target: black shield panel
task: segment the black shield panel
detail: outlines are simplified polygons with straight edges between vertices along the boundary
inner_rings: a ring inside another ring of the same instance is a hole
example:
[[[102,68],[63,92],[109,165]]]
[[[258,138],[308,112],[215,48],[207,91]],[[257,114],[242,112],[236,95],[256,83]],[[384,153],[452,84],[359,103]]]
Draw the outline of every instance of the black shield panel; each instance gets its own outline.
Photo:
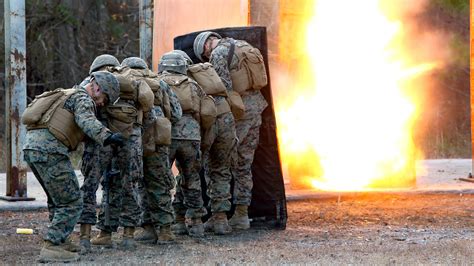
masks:
[[[260,130],[260,135],[259,144],[257,149],[252,167],[253,180],[254,184],[252,194],[252,201],[249,211],[249,216],[256,222],[260,221],[274,226],[279,229],[285,229],[287,218],[286,201],[284,184],[278,147],[275,115],[272,97],[268,59],[267,39],[265,27],[234,27],[230,28],[222,28],[209,30],[219,34],[223,37],[230,37],[235,39],[244,40],[261,51],[265,61],[266,69],[269,80],[269,84],[261,90],[262,93],[269,105],[264,111],[262,115],[262,124]],[[193,49],[193,43],[195,38],[201,31],[179,36],[174,39],[174,49],[184,50],[191,58],[195,62],[199,61],[194,54]]]

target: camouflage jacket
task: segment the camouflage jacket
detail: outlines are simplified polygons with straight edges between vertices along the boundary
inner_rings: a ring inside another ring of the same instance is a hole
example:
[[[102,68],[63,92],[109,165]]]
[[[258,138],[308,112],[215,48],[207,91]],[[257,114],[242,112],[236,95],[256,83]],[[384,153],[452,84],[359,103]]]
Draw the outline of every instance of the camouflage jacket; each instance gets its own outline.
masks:
[[[76,123],[87,136],[102,145],[106,138],[108,138],[112,133],[98,121],[95,115],[96,107],[94,101],[87,93],[83,87],[75,86],[77,92],[70,96],[66,101],[63,107],[74,114],[74,119]],[[68,148],[51,134],[48,129],[36,129],[32,130],[28,130],[26,136],[25,144],[23,149],[35,150],[50,153],[56,153],[68,155]]]
[[[234,52],[231,62],[230,67],[228,65],[228,58],[230,46],[230,42],[232,39],[228,38],[224,38],[219,41],[217,45],[212,52],[210,56],[210,62],[213,66],[228,90],[232,90],[232,82],[230,72],[232,70],[238,70],[238,59]],[[256,115],[260,115],[263,111],[268,105],[266,101],[260,91],[252,90],[242,98],[246,108],[245,115],[243,119],[250,119]],[[241,42],[240,40],[235,40],[236,43]]]

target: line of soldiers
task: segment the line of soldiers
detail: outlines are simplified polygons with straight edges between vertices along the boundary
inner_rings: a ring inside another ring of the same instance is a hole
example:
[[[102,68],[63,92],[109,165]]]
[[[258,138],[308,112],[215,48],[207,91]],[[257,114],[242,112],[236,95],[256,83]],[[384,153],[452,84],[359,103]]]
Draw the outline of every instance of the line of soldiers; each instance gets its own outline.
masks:
[[[59,89],[37,96],[23,114],[22,121],[28,126],[24,149],[25,159],[46,192],[51,223],[48,228],[40,254],[40,261],[77,261],[80,257],[78,252],[89,252],[92,245],[113,247],[112,233],[123,227],[122,239],[118,247],[125,249],[134,249],[137,241],[164,244],[173,242],[176,234],[186,234],[192,237],[202,237],[207,230],[221,236],[235,230],[249,229],[248,207],[251,203],[252,179],[251,166],[258,143],[261,114],[268,105],[259,89],[258,81],[249,75],[258,71],[246,69],[246,77],[240,76],[242,64],[253,55],[243,53],[254,48],[244,41],[224,38],[213,32],[202,32],[194,41],[194,53],[203,63],[194,64],[184,51],[174,50],[163,55],[160,60],[157,73],[152,72],[144,61],[137,57],[126,58],[120,63],[114,56],[106,54],[97,57],[91,65],[89,75],[81,84],[67,90]],[[75,149],[82,139],[85,143],[81,170],[84,176],[84,183],[80,188],[68,155],[69,151]],[[202,197],[200,170],[204,169],[211,216],[203,225],[202,217],[208,213]],[[80,223],[80,245],[73,244],[70,237],[76,223]],[[103,195],[98,216],[96,210],[96,193],[100,183],[102,183]],[[237,206],[231,220],[226,219],[232,203]],[[92,224],[101,232],[92,239],[91,232]],[[174,177],[171,169],[174,162],[180,174]],[[234,177],[233,203],[230,189]]]

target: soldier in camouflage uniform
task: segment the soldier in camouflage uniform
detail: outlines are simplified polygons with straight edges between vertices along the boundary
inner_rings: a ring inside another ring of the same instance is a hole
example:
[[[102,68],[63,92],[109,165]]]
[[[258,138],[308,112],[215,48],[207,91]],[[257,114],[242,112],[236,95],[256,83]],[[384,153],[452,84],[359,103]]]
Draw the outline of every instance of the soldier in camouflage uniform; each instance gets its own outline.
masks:
[[[234,117],[227,105],[227,111],[218,115],[214,126],[210,131],[208,143],[212,143],[209,149],[208,164],[210,182],[208,188],[208,195],[210,199],[211,210],[213,214],[211,218],[205,223],[206,230],[213,229],[216,234],[226,234],[232,232],[227,219],[226,212],[230,210],[231,206],[231,201],[230,184],[232,177],[230,169],[231,165],[231,156],[236,144],[237,140]],[[210,63],[213,64],[214,68],[221,78],[227,90],[232,90],[232,86],[229,75],[224,73],[229,70],[225,65],[227,62],[226,56],[222,54],[221,48],[217,50],[211,55],[210,49],[206,49],[206,60],[211,57]],[[204,52],[204,45],[208,43],[206,41],[211,34],[203,36],[199,34],[194,41],[194,53],[201,61],[205,61],[203,56]],[[217,108],[228,104],[225,97],[212,95],[215,97]]]
[[[174,219],[171,190],[175,187],[174,177],[172,175],[169,160],[169,145],[160,144],[156,144],[149,150],[145,150],[143,160],[144,175],[143,184],[139,185],[137,192],[140,199],[142,215],[142,223],[143,231],[135,233],[135,240],[143,242],[151,242],[166,243],[174,241],[175,237],[171,231],[170,226]],[[176,95],[165,86],[153,87],[155,98],[155,105],[151,112],[145,114],[143,124],[145,133],[152,129],[158,117],[165,118],[165,113],[167,113],[166,118],[174,124],[181,118],[182,112]],[[160,83],[157,75],[149,70],[146,64],[142,59],[135,57],[131,57],[122,60],[122,66],[127,66],[135,70],[135,78],[147,81],[156,85]],[[155,227],[159,226],[159,233],[157,234]],[[169,100],[169,107],[163,103]]]
[[[84,151],[82,159],[82,164],[81,171],[84,177],[84,181],[81,190],[83,194],[83,210],[79,220],[80,228],[80,242],[83,253],[89,251],[91,246],[90,242],[91,236],[91,226],[96,224],[97,218],[96,208],[97,204],[96,199],[96,193],[99,186],[100,178],[112,159],[112,150],[111,146],[103,146],[91,139],[86,138],[84,142]],[[114,56],[107,54],[103,54],[96,57],[90,67],[89,74],[98,71],[106,71],[112,67],[116,67],[120,65],[119,61]],[[97,110],[97,119],[105,126],[107,126],[107,115],[104,107]],[[85,86],[89,83],[92,76],[89,76],[81,82],[80,86]]]
[[[180,167],[180,177],[176,194],[173,206],[177,216],[176,221],[181,228],[186,228],[185,221],[186,217],[190,222],[187,232],[190,236],[201,237],[205,234],[201,218],[208,213],[203,205],[200,177],[199,172],[201,168],[201,137],[200,114],[201,99],[205,97],[205,93],[194,80],[190,79],[187,75],[187,64],[183,56],[174,52],[170,52],[162,55],[158,69],[161,79],[174,90],[179,90],[183,89],[188,90],[191,94],[186,96],[191,99],[180,99],[183,110],[183,115],[181,119],[172,126],[172,139],[170,151],[170,162],[171,164],[176,160]],[[187,100],[191,100],[193,106],[197,106],[198,110],[184,106],[183,102]]]
[[[243,102],[245,106],[245,113],[244,117],[236,122],[236,129],[239,142],[237,149],[237,159],[232,170],[232,174],[235,180],[234,191],[234,204],[236,204],[236,209],[234,214],[229,223],[234,229],[239,229],[244,230],[249,228],[250,224],[248,216],[248,207],[251,203],[253,183],[251,169],[255,151],[258,145],[259,135],[259,129],[262,122],[261,114],[268,105],[260,91],[249,89],[241,94]],[[238,69],[239,60],[234,52],[232,57],[229,61],[229,55],[231,43],[235,44],[234,48],[237,49],[237,44],[242,41],[229,38],[222,38],[217,33],[211,32],[202,32],[196,38],[194,42],[194,51],[197,57],[201,59],[207,58],[214,67],[228,90],[233,90],[230,72]]]
[[[113,159],[119,167],[120,173],[120,178],[109,180],[109,204],[110,222],[107,226],[105,222],[105,203],[104,198],[99,213],[97,227],[101,230],[98,236],[91,240],[92,245],[109,247],[113,245],[112,240],[112,232],[117,232],[119,225],[124,228],[120,247],[124,249],[132,249],[136,248],[134,237],[135,228],[139,225],[140,210],[134,192],[136,185],[143,177],[143,160],[142,137],[142,123],[141,118],[142,108],[138,98],[128,99],[126,96],[126,86],[130,84],[135,84],[130,77],[121,75],[123,69],[118,68],[110,70],[119,79],[120,85],[120,98],[114,105],[126,106],[127,109],[132,109],[137,111],[137,116],[132,118],[131,126],[126,129],[127,140],[122,148],[115,151]],[[112,120],[109,118],[110,127],[119,130],[123,130],[112,126]],[[136,90],[134,95],[139,95]],[[109,116],[113,115],[109,111]],[[150,88],[145,84],[148,89]]]
[[[64,99],[64,104],[60,103],[50,120],[45,124],[41,124],[41,120],[35,124],[27,124],[27,131],[25,144],[23,148],[25,160],[32,170],[48,197],[48,207],[51,223],[44,238],[45,240],[40,256],[40,261],[56,261],[65,262],[79,260],[79,255],[73,252],[79,251],[79,247],[71,243],[68,238],[78,220],[82,210],[83,203],[77,178],[68,156],[69,149],[74,149],[78,145],[67,138],[62,140],[56,131],[50,129],[55,119],[55,114],[62,110],[70,111],[70,118],[58,118],[61,123],[70,123],[75,126],[65,128],[76,131],[76,126],[87,136],[102,145],[116,144],[123,145],[124,139],[120,133],[113,133],[99,122],[95,116],[96,106],[103,106],[106,102],[115,101],[118,97],[119,84],[114,76],[106,72],[95,72],[92,76],[91,82],[84,87],[77,86],[73,88],[69,97]],[[78,134],[69,132],[68,136]],[[81,140],[82,135],[76,139]]]

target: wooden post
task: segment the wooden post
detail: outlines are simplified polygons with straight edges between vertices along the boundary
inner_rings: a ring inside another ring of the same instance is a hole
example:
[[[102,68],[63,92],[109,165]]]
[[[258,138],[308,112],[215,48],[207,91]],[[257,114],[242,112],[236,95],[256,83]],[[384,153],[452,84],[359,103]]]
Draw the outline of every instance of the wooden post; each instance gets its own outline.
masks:
[[[26,131],[25,126],[21,124],[21,115],[25,109],[26,105],[26,65],[25,0],[4,0],[5,36],[5,86],[6,92],[5,125],[5,140],[7,180],[6,196],[0,197],[2,199],[10,201],[29,200],[35,200],[27,197],[27,166],[23,159],[23,155],[22,148],[24,141]]]

